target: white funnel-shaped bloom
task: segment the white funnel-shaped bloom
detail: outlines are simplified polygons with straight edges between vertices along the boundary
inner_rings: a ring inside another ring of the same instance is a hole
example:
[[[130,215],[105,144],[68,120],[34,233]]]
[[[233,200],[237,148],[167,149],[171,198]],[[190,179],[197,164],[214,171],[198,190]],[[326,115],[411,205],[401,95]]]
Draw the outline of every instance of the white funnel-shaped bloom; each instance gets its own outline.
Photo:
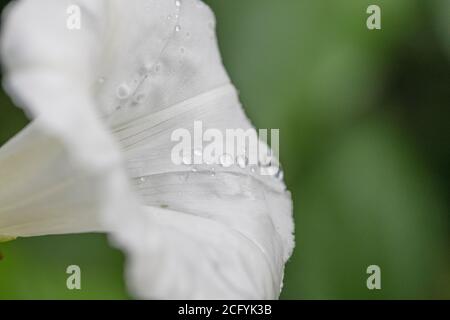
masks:
[[[140,298],[193,299],[277,299],[281,286],[284,266],[293,248],[293,230],[291,198],[279,176],[261,176],[257,170],[239,166],[175,164],[170,157],[174,144],[170,135],[180,127],[192,131],[196,121],[201,121],[204,127],[221,130],[253,128],[243,113],[236,93],[222,65],[214,31],[215,19],[209,8],[197,0],[19,0],[11,3],[4,11],[1,48],[5,87],[17,105],[25,109],[33,120],[31,124],[0,149],[0,234],[2,238],[85,232],[108,232],[113,243],[127,254],[127,282],[132,293]]]

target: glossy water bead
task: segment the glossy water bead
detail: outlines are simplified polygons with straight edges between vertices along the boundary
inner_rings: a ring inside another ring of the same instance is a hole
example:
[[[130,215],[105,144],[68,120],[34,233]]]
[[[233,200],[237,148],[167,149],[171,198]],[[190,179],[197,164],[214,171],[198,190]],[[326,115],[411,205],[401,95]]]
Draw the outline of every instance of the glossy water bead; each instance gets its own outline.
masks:
[[[134,97],[133,101],[138,104],[142,102],[145,98],[145,94],[141,93],[139,94],[138,94]]]
[[[131,92],[131,90],[127,83],[122,83],[117,89],[117,90],[116,94],[119,99],[124,99],[128,98]]]
[[[245,168],[247,167],[249,162],[247,157],[244,155],[242,155],[237,157],[236,162],[239,166],[241,168]]]
[[[219,162],[222,166],[227,168],[228,167],[232,166],[234,163],[233,157],[231,155],[227,154],[224,154],[219,157]]]

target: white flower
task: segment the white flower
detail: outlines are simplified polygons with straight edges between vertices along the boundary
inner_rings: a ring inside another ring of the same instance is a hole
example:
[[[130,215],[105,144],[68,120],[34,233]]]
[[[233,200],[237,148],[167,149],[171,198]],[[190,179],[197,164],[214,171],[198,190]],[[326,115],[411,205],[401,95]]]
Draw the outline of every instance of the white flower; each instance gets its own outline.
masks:
[[[177,128],[190,128],[197,119],[214,128],[251,128],[222,64],[213,30],[214,18],[207,5],[195,0],[174,1],[166,0],[18,0],[5,8],[1,41],[2,61],[5,71],[4,84],[18,106],[22,106],[33,120],[31,124],[0,149],[0,234],[3,238],[86,232],[109,232],[112,242],[127,253],[127,281],[130,289],[138,298],[199,299],[277,299],[281,286],[284,266],[293,248],[293,228],[290,196],[281,180],[258,175],[238,167],[220,168],[212,176],[205,170],[190,171],[186,166],[174,165],[170,160],[170,133]],[[77,5],[81,12],[80,30],[67,28],[67,7]]]

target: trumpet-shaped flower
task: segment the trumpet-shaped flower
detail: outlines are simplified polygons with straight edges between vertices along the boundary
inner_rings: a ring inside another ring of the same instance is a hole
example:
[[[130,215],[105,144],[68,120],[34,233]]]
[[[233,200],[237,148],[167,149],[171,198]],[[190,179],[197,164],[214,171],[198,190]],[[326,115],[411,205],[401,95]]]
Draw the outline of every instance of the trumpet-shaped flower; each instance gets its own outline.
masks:
[[[194,122],[201,121],[205,127],[223,130],[231,128],[252,128],[242,109],[236,92],[222,64],[214,31],[215,19],[209,8],[198,0],[16,0],[4,10],[1,40],[1,56],[4,69],[4,85],[16,104],[24,109],[33,122],[0,149],[0,234],[2,239],[55,234],[91,232],[107,232],[112,243],[127,254],[126,276],[130,291],[138,298],[201,299],[273,299],[279,296],[284,266],[293,248],[293,230],[291,200],[280,176],[263,175],[245,166],[175,164],[171,159],[171,133],[178,128],[193,130]]]

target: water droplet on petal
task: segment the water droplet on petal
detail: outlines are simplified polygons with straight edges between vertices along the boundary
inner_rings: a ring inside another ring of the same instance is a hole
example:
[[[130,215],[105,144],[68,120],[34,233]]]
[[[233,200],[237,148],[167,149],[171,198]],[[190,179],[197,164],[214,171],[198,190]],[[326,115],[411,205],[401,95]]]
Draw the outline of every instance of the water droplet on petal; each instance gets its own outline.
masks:
[[[142,75],[146,75],[150,73],[152,68],[152,64],[150,63],[146,63],[146,64],[142,66],[139,70],[139,73]]]
[[[233,157],[231,155],[227,154],[224,154],[219,157],[219,162],[222,166],[227,168],[232,166],[234,164]]]
[[[161,69],[161,65],[160,64],[156,64],[153,69],[155,73],[159,73],[159,72]]]
[[[248,158],[245,156],[239,156],[237,159],[237,164],[238,164],[240,168],[246,168],[248,164]]]
[[[123,83],[117,88],[117,92],[116,93],[118,98],[121,99],[125,99],[129,97],[131,90],[129,86],[127,84]]]
[[[266,156],[262,156],[261,160],[260,158],[259,161],[259,165],[263,167],[268,167],[272,165],[272,156],[268,155]]]
[[[141,93],[139,94],[138,94],[135,96],[133,101],[138,104],[142,102],[144,100],[145,96],[145,94]]]
[[[198,157],[202,157],[203,155],[202,149],[195,149],[194,151],[194,155]]]
[[[182,160],[182,163],[185,165],[190,165],[192,164],[192,160],[190,155],[188,156],[184,156]]]

